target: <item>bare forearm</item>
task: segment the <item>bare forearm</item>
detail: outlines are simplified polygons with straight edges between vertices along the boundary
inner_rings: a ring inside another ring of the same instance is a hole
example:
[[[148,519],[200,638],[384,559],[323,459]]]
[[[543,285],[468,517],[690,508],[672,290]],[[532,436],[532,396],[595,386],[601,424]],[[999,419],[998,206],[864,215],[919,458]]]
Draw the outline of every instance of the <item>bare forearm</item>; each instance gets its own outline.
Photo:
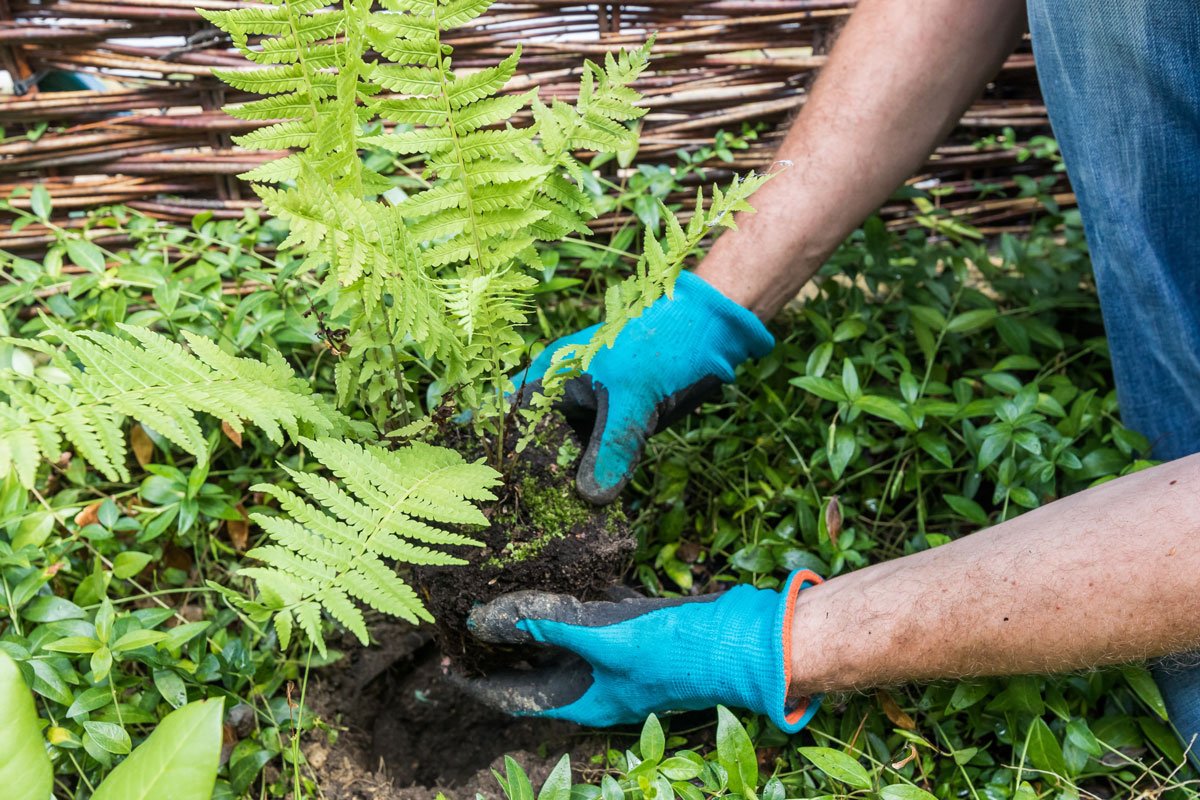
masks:
[[[1200,476],[1200,454],[1106,483],[944,546],[854,572],[803,592],[797,605],[792,640],[812,644],[798,649],[792,665],[793,689],[798,694],[851,689],[916,680],[1063,671],[1141,659],[1200,647]]]
[[[804,108],[776,155],[792,165],[757,193],[753,202],[759,213],[739,219],[740,229],[722,236],[696,273],[765,320],[776,313],[799,289],[843,239],[925,160],[1010,52],[1024,23],[1024,0],[863,0],[844,29]]]

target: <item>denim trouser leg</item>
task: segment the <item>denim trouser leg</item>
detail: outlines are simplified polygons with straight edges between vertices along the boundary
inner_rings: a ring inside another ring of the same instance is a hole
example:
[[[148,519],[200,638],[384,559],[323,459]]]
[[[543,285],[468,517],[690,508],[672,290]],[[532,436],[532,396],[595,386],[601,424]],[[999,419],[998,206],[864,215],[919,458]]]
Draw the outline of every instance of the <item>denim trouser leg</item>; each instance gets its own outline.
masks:
[[[1200,451],[1200,5],[1194,0],[1027,0],[1039,77],[1050,115],[1083,216],[1099,290],[1123,421],[1150,439],[1153,456],[1167,461]],[[1158,667],[1154,671],[1174,724],[1186,743],[1200,733],[1200,668]]]

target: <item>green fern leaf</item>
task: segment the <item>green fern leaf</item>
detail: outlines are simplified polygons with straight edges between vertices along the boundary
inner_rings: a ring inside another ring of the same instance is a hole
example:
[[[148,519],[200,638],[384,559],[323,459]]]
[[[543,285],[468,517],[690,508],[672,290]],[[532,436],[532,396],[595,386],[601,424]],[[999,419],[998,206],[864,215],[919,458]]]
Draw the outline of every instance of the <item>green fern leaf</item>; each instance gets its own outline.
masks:
[[[319,619],[313,619],[313,609],[323,610],[365,642],[367,634],[363,616],[350,597],[381,612],[415,621],[431,618],[416,594],[383,559],[402,564],[455,564],[463,561],[426,545],[479,545],[459,532],[432,525],[481,525],[487,522],[474,503],[492,498],[491,488],[497,484],[499,475],[482,464],[465,462],[457,452],[417,442],[395,451],[330,438],[302,440],[311,454],[339,480],[287,469],[287,473],[307,497],[270,483],[252,487],[278,500],[283,516],[253,515],[253,519],[272,541],[247,553],[266,565],[241,571],[258,584],[263,605],[289,620],[281,624],[290,632],[292,619],[318,648],[323,648]]]
[[[251,69],[213,69],[214,76],[237,89],[258,94],[277,94],[299,90],[305,88],[305,78],[301,64]]]
[[[445,97],[453,109],[459,109],[472,103],[492,96],[499,92],[513,76],[520,57],[521,49],[519,45],[514,52],[498,64],[461,77],[456,77],[444,90]],[[441,91],[440,85],[435,91]]]
[[[260,128],[247,134],[233,137],[234,142],[244,148],[254,150],[275,150],[306,146],[313,141],[314,133],[311,122],[304,120],[291,120]]]
[[[268,350],[265,363],[229,355],[205,338],[186,333],[191,353],[165,337],[143,328],[121,325],[124,337],[91,331],[71,332],[52,320],[44,320],[49,332],[62,342],[84,369],[76,369],[63,355],[29,341],[28,346],[48,353],[72,381],[66,385],[51,384],[39,378],[4,377],[0,382],[0,449],[7,445],[9,463],[15,465],[24,486],[32,485],[31,459],[60,452],[64,439],[81,457],[109,479],[129,481],[123,419],[128,417],[149,426],[190,454],[207,459],[208,443],[197,414],[209,414],[241,431],[246,420],[263,430],[272,440],[281,441],[284,430],[296,438],[303,432],[326,435],[360,429],[312,393],[310,385],[296,376],[279,354]]]

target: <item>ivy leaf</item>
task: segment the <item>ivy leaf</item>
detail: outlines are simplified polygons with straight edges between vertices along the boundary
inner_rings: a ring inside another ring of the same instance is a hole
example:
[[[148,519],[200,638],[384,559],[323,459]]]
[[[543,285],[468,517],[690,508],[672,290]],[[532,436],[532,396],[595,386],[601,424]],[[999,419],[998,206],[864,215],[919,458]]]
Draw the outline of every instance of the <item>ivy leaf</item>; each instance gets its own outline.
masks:
[[[1002,454],[1009,444],[1011,438],[1006,434],[998,433],[987,437],[983,442],[980,448],[976,467],[981,471],[987,468]]]
[[[126,551],[118,554],[114,560],[113,575],[119,579],[126,579],[137,576],[153,558],[151,554],[135,551]]]
[[[884,787],[880,793],[881,800],[936,800],[935,796],[926,791],[915,786],[904,784],[897,784]]]
[[[133,650],[154,644],[167,638],[167,634],[161,631],[147,630],[135,630],[121,636],[111,648],[113,652],[118,653]]]
[[[132,743],[128,734],[121,725],[115,723],[96,721],[86,721],[82,723],[84,729],[91,737],[94,742],[105,751],[118,755],[124,755],[130,753],[132,749]]]
[[[509,755],[504,757],[507,780],[501,781],[509,800],[534,800],[533,790],[529,778],[521,766]]]
[[[571,775],[570,754],[564,754],[545,781],[538,795],[538,800],[570,800],[571,794]]]
[[[33,213],[40,219],[44,221],[48,219],[52,212],[52,201],[48,191],[43,184],[39,183],[34,186],[31,192],[30,202]]]
[[[798,751],[813,763],[820,770],[831,778],[853,788],[867,790],[873,786],[869,775],[866,770],[857,760],[846,754],[828,747],[801,747]]]
[[[1158,687],[1150,673],[1144,667],[1134,666],[1122,667],[1121,671],[1129,685],[1137,695],[1158,717],[1164,721],[1168,720],[1168,715],[1164,700]]]
[[[847,397],[852,400],[856,400],[861,394],[859,379],[856,369],[849,358],[843,360],[842,381],[842,386]]]
[[[993,323],[999,313],[994,309],[978,309],[961,313],[952,318],[946,326],[947,331],[954,333],[971,333],[979,331]]]
[[[181,677],[174,671],[170,669],[160,669],[154,671],[152,676],[155,687],[166,702],[176,709],[183,707],[187,701],[187,694],[186,687]]]
[[[935,435],[926,431],[921,431],[916,438],[917,444],[927,453],[946,468],[953,468],[953,458],[948,442],[941,436]]]
[[[1026,755],[1036,768],[1064,777],[1067,773],[1066,766],[1061,746],[1056,737],[1042,718],[1037,716],[1032,723],[1030,728]]]
[[[840,478],[853,457],[856,445],[854,430],[846,426],[840,426],[831,432],[827,446],[827,453],[832,473],[835,478]]]
[[[106,261],[103,251],[97,246],[91,242],[83,239],[71,239],[66,242],[66,252],[72,263],[93,273],[100,274],[104,272]]]
[[[975,501],[959,495],[946,494],[944,499],[954,512],[971,522],[982,526],[988,524],[988,516],[982,507]]]
[[[854,406],[869,414],[889,421],[909,431],[915,431],[917,426],[907,412],[895,401],[891,399],[872,395],[864,395],[855,400]]]
[[[909,313],[915,318],[934,330],[939,332],[947,326],[946,320],[943,314],[939,311],[931,307],[919,305],[912,305],[908,307]]]
[[[789,383],[823,399],[835,402],[843,401],[847,399],[846,395],[842,388],[829,379],[812,376],[804,376],[790,379]]]

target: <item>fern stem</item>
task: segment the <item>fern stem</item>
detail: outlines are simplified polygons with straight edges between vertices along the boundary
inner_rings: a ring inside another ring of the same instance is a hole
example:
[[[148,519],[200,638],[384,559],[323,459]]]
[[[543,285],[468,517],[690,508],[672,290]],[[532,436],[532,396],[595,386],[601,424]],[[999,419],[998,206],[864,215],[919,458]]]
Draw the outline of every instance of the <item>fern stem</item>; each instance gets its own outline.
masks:
[[[442,36],[438,13],[440,0],[432,0],[432,15],[438,48],[436,70],[441,90],[440,95],[447,120],[447,124],[451,137],[454,154],[463,186],[463,193],[468,222],[474,246],[474,256],[468,259],[468,265],[475,266],[472,276],[481,274],[482,242],[478,229],[472,194],[467,175],[466,163],[463,156],[461,144],[455,124],[453,109],[450,102],[446,78],[447,70],[442,49]]]
[[[299,45],[300,37],[299,28],[291,0],[284,0],[283,4],[286,10],[289,29],[292,36],[297,42],[297,61],[300,66],[302,74],[306,87],[308,100],[311,116],[311,122],[314,129],[319,119],[319,112],[316,102],[315,89],[312,78],[312,72],[305,58],[305,48]]]

